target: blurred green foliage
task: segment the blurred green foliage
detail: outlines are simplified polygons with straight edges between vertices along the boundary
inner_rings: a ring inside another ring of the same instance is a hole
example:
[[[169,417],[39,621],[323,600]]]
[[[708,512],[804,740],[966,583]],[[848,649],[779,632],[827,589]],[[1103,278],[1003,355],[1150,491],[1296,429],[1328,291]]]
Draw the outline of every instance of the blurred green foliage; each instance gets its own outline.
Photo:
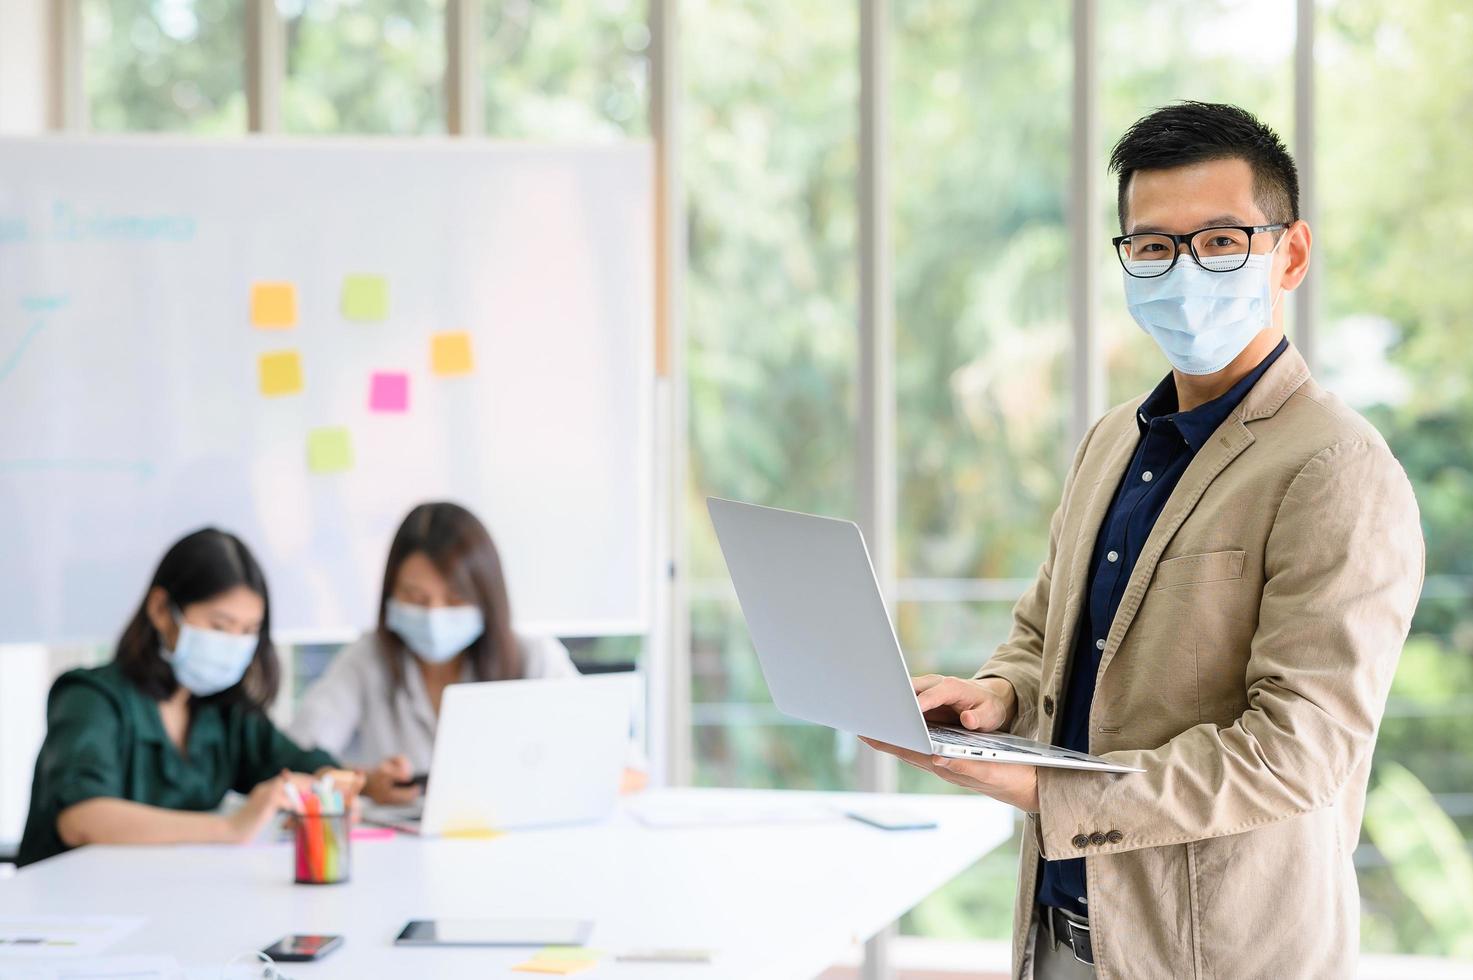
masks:
[[[1415,946],[1419,951],[1473,958],[1473,858],[1462,835],[1422,782],[1400,763],[1385,761],[1378,768],[1378,781],[1368,796],[1364,827],[1385,860],[1394,880],[1428,928]]]
[[[357,133],[421,134],[445,132],[444,88],[445,56],[444,0],[276,0],[286,25],[287,78],[282,93],[283,127],[289,132],[308,134]]]
[[[245,0],[85,0],[81,8],[86,57],[84,75],[92,129],[104,132],[177,131],[208,135],[239,134],[246,130],[243,27]]]

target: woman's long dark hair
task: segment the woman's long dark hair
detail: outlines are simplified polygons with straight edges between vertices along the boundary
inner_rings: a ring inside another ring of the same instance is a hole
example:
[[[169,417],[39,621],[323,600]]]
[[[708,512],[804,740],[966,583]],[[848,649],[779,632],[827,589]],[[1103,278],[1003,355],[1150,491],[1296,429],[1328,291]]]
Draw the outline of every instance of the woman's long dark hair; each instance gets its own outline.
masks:
[[[163,557],[140,606],[123,633],[117,647],[116,659],[125,676],[150,697],[160,701],[174,694],[178,686],[171,665],[160,656],[163,639],[148,615],[148,596],[155,587],[165,591],[173,608],[182,611],[186,606],[215,597],[235,587],[243,585],[261,597],[264,607],[257,646],[252,662],[239,683],[204,700],[228,704],[239,703],[263,712],[274,700],[280,685],[280,667],[270,636],[270,602],[264,574],[246,545],[234,535],[212,527],[191,533],[174,544]]]
[[[486,527],[466,508],[450,502],[434,502],[417,505],[401,523],[390,548],[384,576],[379,615],[378,638],[396,688],[403,683],[403,666],[406,649],[401,639],[387,627],[387,609],[402,563],[413,553],[422,553],[462,597],[480,607],[485,621],[484,633],[465,651],[477,681],[520,679],[523,668],[520,651],[511,626],[510,603],[499,553]]]

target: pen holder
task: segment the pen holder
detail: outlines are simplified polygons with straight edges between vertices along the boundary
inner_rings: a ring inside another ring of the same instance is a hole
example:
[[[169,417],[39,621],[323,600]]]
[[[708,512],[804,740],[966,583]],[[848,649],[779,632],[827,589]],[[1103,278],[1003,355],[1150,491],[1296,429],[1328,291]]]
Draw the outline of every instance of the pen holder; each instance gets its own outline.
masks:
[[[301,884],[334,884],[348,881],[350,869],[350,821],[347,813],[333,814],[294,814],[291,819],[294,844],[295,882]]]

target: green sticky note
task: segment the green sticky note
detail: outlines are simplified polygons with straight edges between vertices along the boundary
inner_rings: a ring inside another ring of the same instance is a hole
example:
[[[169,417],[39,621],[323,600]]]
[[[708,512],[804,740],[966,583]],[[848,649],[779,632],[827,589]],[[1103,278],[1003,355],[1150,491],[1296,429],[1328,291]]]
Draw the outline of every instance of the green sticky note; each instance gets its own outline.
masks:
[[[577,962],[597,960],[601,955],[598,951],[583,947],[551,946],[540,949],[531,959],[538,960],[568,962]]]
[[[349,430],[344,427],[324,427],[311,430],[308,435],[308,466],[312,473],[327,474],[347,471],[353,466],[353,456]]]
[[[343,282],[341,298],[341,308],[343,316],[350,320],[364,322],[381,321],[387,318],[389,301],[387,279],[381,275],[365,274],[354,274],[346,277]]]

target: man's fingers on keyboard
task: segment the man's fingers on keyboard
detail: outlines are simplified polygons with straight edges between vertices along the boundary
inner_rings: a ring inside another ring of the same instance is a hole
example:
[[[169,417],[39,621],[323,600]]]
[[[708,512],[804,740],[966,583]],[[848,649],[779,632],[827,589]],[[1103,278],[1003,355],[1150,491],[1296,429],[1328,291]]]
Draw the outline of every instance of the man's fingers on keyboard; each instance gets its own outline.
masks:
[[[914,691],[918,694],[931,688],[945,680],[944,675],[932,674],[917,675],[911,678]]]
[[[922,710],[926,711],[941,707],[951,707],[957,709],[971,708],[975,702],[976,693],[958,678],[945,678],[939,683],[919,693],[918,701]]]

